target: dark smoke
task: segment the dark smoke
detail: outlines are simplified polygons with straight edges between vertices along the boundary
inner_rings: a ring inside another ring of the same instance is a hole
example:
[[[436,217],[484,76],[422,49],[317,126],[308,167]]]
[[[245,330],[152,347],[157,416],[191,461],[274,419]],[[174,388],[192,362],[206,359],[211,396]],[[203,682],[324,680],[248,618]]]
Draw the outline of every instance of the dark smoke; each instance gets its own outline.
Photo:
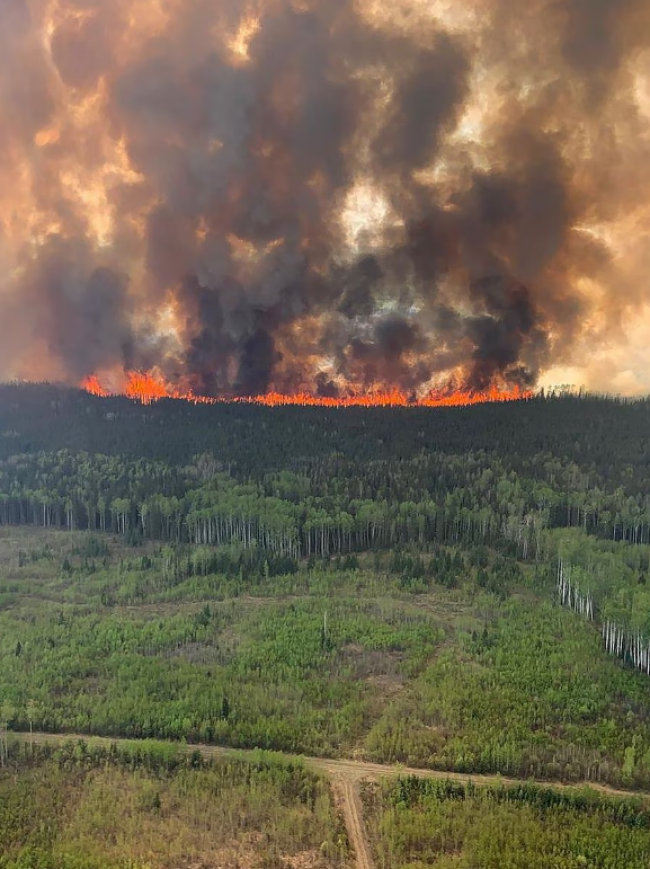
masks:
[[[258,18],[244,1],[170,3],[165,17],[139,0],[66,0],[52,20],[51,44],[44,43],[48,11],[30,13],[26,0],[2,0],[0,36],[0,377],[52,375],[75,383],[96,371],[154,367],[172,382],[211,396],[303,389],[328,397],[354,390],[397,386],[413,394],[452,379],[476,390],[498,385],[533,385],[549,366],[572,361],[570,347],[608,327],[621,328],[623,312],[645,301],[633,262],[622,268],[601,233],[584,230],[620,220],[648,201],[649,124],[636,103],[632,66],[650,47],[650,6],[646,0],[539,0],[523,5],[498,0],[454,3],[458,15],[474,13],[467,27],[419,13],[415,0],[395,5],[394,17],[350,0],[263,0]],[[385,202],[383,212],[362,201],[352,226],[343,219],[350,192],[366,187]]]
[[[258,329],[254,334],[247,338],[243,345],[236,386],[238,392],[243,395],[254,396],[267,392],[270,385],[270,377],[276,363],[280,357],[275,348],[273,337],[263,329]]]
[[[471,287],[472,296],[483,301],[490,315],[472,318],[468,322],[468,334],[475,347],[472,355],[473,361],[471,381],[480,389],[488,388],[498,375],[505,375],[510,379],[527,386],[531,386],[531,375],[519,361],[526,341],[532,346],[537,339],[536,356],[540,358],[546,348],[546,336],[542,331],[536,332],[537,315],[528,291],[523,285],[514,284],[499,276],[491,276],[475,281]]]

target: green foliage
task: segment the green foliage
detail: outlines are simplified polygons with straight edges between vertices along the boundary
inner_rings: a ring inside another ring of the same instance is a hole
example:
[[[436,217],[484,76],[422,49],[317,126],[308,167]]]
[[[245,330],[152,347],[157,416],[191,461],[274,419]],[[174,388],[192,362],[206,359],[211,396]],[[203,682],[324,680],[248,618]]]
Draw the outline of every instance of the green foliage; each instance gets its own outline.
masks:
[[[84,743],[70,743],[58,749],[35,747],[24,754],[12,753],[12,771],[0,773],[0,868],[10,869],[141,869],[214,859],[219,864],[228,863],[233,855],[255,863],[275,855],[290,858],[295,855],[317,853],[325,842],[340,842],[343,846],[332,850],[329,867],[341,866],[347,854],[345,835],[332,803],[326,783],[303,767],[260,754],[259,760],[217,759],[209,762],[154,744],[106,749]]]
[[[367,737],[366,746],[372,757],[466,772],[498,772],[519,777],[549,777],[568,781],[588,779],[647,786],[650,781],[650,728],[647,720],[647,682],[607,657],[593,628],[557,606],[512,601],[500,608],[497,618],[480,630],[464,635],[461,645],[447,649],[434,660],[408,690],[389,706]],[[632,763],[626,746],[633,745],[638,762]]]
[[[153,555],[151,570],[110,567],[91,577],[83,575],[62,582],[53,570],[47,585],[35,584],[20,606],[0,614],[0,652],[7,660],[0,672],[0,698],[9,697],[19,710],[14,722],[17,727],[65,731],[214,742],[322,754],[351,749],[361,738],[380,705],[382,686],[372,678],[388,673],[400,680],[421,667],[443,636],[438,621],[405,602],[375,598],[374,586],[361,598],[356,595],[357,577],[320,571],[313,575],[314,592],[309,591],[310,577],[301,577],[307,592],[288,601],[272,600],[273,579],[263,599],[206,600],[214,577],[204,577],[200,603],[190,601],[195,583],[177,585],[179,603],[166,603],[152,604],[126,591],[134,580],[147,584],[151,601],[161,560]],[[328,599],[331,589],[338,589],[335,601]],[[14,655],[17,642],[21,643],[21,656]],[[127,608],[115,603],[128,598]],[[107,606],[106,587],[113,598]],[[36,702],[28,718],[29,701]]]
[[[409,779],[367,790],[365,799],[378,862],[387,869],[431,867],[435,869],[471,869],[479,866],[483,869],[578,869],[589,866],[611,869],[645,869],[650,851],[650,815],[644,802],[607,798],[592,791],[560,793],[530,785],[515,788],[503,787],[480,789],[455,783]]]
[[[647,676],[631,672],[630,663],[643,671],[650,638],[650,449],[646,435],[650,404],[542,398],[509,406],[446,411],[403,409],[337,411],[294,408],[198,407],[171,401],[148,407],[45,387],[0,387],[0,429],[15,433],[0,440],[0,705],[15,710],[2,720],[1,745],[7,727],[189,740],[324,754],[364,753],[379,760],[398,760],[451,769],[650,786],[650,718],[647,713]],[[555,586],[559,563],[581,595],[590,594],[589,619],[560,608]]]

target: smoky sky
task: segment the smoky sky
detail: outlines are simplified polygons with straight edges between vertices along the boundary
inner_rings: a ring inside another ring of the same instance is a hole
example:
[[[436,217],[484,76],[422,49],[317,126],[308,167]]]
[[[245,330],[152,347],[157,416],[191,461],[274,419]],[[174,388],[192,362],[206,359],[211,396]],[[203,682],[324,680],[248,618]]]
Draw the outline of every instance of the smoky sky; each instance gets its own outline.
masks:
[[[415,395],[449,382],[473,389],[534,385],[549,367],[575,363],[576,346],[596,348],[603,335],[619,334],[624,315],[646,304],[647,256],[640,260],[633,245],[617,250],[617,228],[632,220],[634,234],[648,236],[650,132],[650,8],[646,0],[538,0],[522,5],[499,0],[465,0],[453,5],[456,14],[413,0],[387,7],[349,0],[171,1],[165,5],[136,0],[0,0],[0,377],[50,378],[75,383],[94,373],[153,369],[170,382],[206,395],[255,395],[271,389],[331,394],[398,387]]]

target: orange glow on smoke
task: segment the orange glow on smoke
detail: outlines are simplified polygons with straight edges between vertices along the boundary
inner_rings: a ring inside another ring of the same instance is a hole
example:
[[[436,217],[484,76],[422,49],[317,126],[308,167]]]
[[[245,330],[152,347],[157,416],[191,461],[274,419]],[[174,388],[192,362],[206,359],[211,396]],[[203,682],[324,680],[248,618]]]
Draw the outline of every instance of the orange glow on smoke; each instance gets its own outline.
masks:
[[[128,372],[123,389],[113,393],[106,389],[95,375],[85,378],[80,387],[95,396],[121,395],[148,405],[164,398],[184,400],[199,404],[236,403],[256,404],[269,407],[290,406],[306,406],[336,408],[354,407],[459,407],[483,403],[516,401],[531,398],[533,393],[517,386],[504,389],[493,387],[484,391],[472,391],[450,387],[431,391],[427,396],[412,398],[400,390],[374,391],[337,397],[316,396],[307,392],[288,394],[272,391],[265,394],[251,397],[217,398],[198,396],[190,391],[184,392],[167,385],[163,379],[151,373],[139,372]]]

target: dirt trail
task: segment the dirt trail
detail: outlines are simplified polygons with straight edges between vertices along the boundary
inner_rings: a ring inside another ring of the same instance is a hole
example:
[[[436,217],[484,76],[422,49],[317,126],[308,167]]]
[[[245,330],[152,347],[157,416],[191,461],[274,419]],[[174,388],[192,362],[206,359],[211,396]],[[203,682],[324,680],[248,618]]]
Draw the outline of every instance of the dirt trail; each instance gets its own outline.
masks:
[[[361,802],[358,790],[358,782],[348,778],[336,776],[331,779],[332,789],[344,816],[349,840],[354,852],[356,864],[356,869],[373,869],[373,863],[364,827]]]
[[[371,851],[364,828],[362,807],[359,791],[359,783],[364,780],[379,781],[384,778],[411,776],[432,779],[460,781],[466,783],[470,781],[477,786],[530,784],[531,780],[507,778],[495,775],[476,775],[350,760],[325,759],[285,754],[280,754],[287,760],[301,760],[308,767],[329,777],[336,800],[344,815],[349,840],[355,854],[357,869],[373,869]],[[108,746],[114,743],[135,744],[137,740],[93,736],[78,734],[35,734],[13,733],[12,738],[27,742],[32,741],[36,744],[55,743],[83,740],[89,744]],[[571,784],[552,781],[537,781],[538,785],[560,790],[573,790],[586,787],[613,797],[638,797],[650,801],[650,792],[621,790],[587,781]],[[177,750],[188,753],[198,750],[205,757],[232,756],[250,758],[259,757],[259,750],[240,750],[202,744],[194,745],[178,743]]]
[[[337,775],[347,777],[355,781],[364,780],[379,781],[384,778],[406,777],[413,776],[422,778],[471,783],[477,786],[512,786],[526,784],[532,784],[556,790],[574,791],[585,787],[606,795],[616,797],[634,797],[650,800],[650,791],[619,789],[587,780],[571,783],[566,783],[554,780],[517,779],[493,774],[472,774],[410,767],[398,764],[393,765],[351,760],[343,760],[303,757],[304,763],[313,769],[332,776]]]

